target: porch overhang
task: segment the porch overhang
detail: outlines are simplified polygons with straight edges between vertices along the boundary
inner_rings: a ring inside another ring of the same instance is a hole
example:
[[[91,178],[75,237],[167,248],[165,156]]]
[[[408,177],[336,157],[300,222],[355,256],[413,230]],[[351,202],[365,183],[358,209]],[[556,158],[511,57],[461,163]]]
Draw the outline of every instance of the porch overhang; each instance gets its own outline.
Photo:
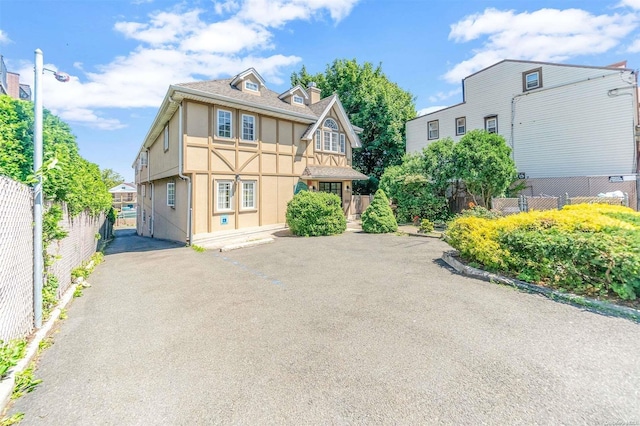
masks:
[[[313,180],[318,180],[322,179],[331,180],[368,180],[369,177],[357,171],[350,167],[320,166],[307,166],[301,176],[302,179]]]

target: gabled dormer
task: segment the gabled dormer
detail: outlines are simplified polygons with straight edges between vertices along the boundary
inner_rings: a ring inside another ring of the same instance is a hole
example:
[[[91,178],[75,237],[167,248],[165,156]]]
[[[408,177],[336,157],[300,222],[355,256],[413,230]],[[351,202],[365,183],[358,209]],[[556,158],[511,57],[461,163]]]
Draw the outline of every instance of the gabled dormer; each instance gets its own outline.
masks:
[[[297,85],[283,93],[278,96],[280,100],[295,106],[303,107],[309,104],[309,96],[302,86]]]
[[[254,68],[250,68],[245,71],[235,76],[229,85],[245,93],[261,96],[261,89],[266,87],[264,79],[260,75]]]

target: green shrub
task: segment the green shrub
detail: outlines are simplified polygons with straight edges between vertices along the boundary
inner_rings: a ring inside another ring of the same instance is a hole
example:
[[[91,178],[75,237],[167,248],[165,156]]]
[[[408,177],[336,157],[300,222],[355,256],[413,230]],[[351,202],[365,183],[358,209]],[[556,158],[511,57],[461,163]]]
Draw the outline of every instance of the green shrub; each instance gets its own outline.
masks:
[[[346,229],[346,218],[341,207],[341,200],[337,195],[323,192],[317,192],[301,191],[292,198],[287,204],[286,219],[287,224],[290,230],[294,235],[305,236],[323,236],[343,233]]]
[[[434,223],[427,219],[423,219],[420,223],[420,226],[419,231],[423,233],[429,233],[434,231]]]
[[[524,280],[589,296],[614,296],[624,299],[636,299],[640,292],[640,214],[624,207],[600,205],[577,205],[551,211],[535,211],[513,215],[493,220],[474,216],[460,216],[451,223],[446,234],[446,240],[468,260],[483,265],[484,269],[505,272]]]
[[[5,343],[0,339],[0,381],[8,375],[11,368],[15,366],[24,355],[26,351],[26,347],[27,343],[26,340],[15,340]]]
[[[398,227],[397,223],[390,206],[388,198],[382,189],[379,189],[375,194],[374,198],[371,203],[362,214],[362,229],[368,233],[384,233],[395,232]]]
[[[481,206],[476,205],[469,208],[461,211],[456,217],[475,217],[487,219],[495,219],[501,216],[499,214],[485,208]]]

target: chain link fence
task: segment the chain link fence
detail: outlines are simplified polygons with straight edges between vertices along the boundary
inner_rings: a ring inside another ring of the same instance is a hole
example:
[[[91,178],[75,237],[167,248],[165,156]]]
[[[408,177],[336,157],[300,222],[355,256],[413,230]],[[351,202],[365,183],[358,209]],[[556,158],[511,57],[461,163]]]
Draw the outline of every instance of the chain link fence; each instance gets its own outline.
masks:
[[[0,340],[4,341],[25,336],[33,332],[33,193],[31,188],[0,175]],[[71,271],[87,260],[96,252],[100,240],[112,237],[112,226],[103,214],[96,218],[84,213],[70,219],[63,205],[64,215],[60,225],[69,233],[64,239],[53,243],[48,247],[48,253],[58,258],[51,267],[51,272],[59,279],[58,298],[72,285]]]
[[[637,210],[636,180],[626,180],[622,177],[598,177],[547,178],[541,179],[529,179],[524,181],[525,187],[520,193],[518,197],[506,198],[492,198],[492,209],[503,214],[510,214],[533,210],[543,210],[560,209],[566,205],[588,203],[602,203],[626,206]]]
[[[5,341],[29,334],[33,329],[33,216],[32,211],[33,195],[32,188],[0,175],[0,339]]]
[[[59,225],[68,232],[67,236],[62,240],[52,243],[48,248],[48,253],[57,259],[50,268],[51,272],[58,278],[59,285],[58,290],[58,299],[69,288],[72,282],[71,271],[76,268],[89,259],[97,250],[100,239],[107,238],[110,236],[109,222],[106,219],[104,213],[95,218],[84,212],[75,217],[70,218],[65,208],[63,208],[63,218]]]

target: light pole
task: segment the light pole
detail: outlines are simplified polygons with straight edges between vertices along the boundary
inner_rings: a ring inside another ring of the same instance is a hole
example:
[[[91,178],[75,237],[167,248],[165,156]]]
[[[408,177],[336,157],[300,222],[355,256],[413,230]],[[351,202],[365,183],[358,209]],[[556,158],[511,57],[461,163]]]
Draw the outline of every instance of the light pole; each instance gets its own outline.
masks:
[[[69,75],[44,68],[43,63],[43,52],[39,49],[35,49],[34,102],[34,174],[36,178],[36,182],[34,188],[34,205],[33,209],[34,219],[33,263],[34,269],[34,293],[33,297],[34,301],[34,325],[36,329],[42,327],[42,295],[44,266],[43,249],[43,211],[42,204],[43,200],[42,187],[43,133],[43,116],[42,89],[41,78],[45,70],[52,72],[58,81],[63,82],[69,81]]]

